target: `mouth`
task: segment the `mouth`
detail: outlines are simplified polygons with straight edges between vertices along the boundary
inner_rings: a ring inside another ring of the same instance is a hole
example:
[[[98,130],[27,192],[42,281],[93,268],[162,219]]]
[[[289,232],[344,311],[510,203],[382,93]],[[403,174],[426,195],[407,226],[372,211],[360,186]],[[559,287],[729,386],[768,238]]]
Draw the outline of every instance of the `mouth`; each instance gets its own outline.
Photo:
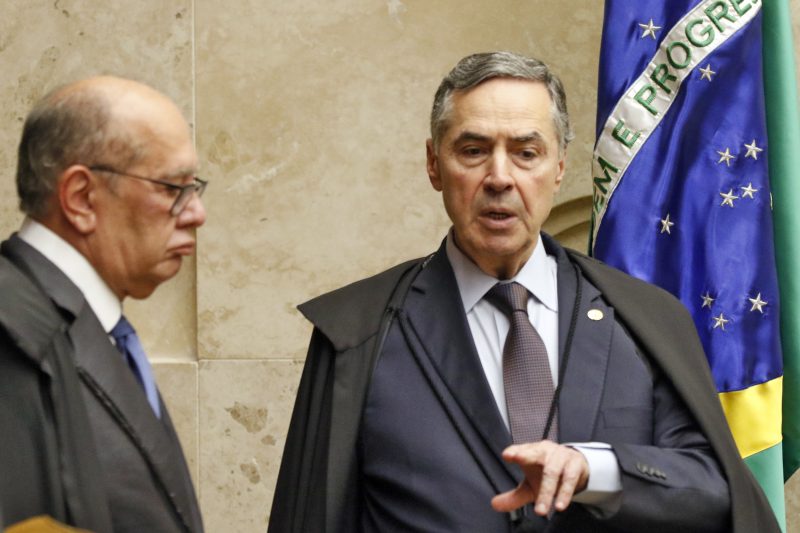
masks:
[[[195,250],[195,242],[189,242],[184,244],[171,248],[171,252],[176,255],[181,256],[188,256],[193,254]]]
[[[508,209],[495,207],[482,210],[479,217],[485,228],[492,230],[507,230],[512,226],[518,218],[514,212]]]
[[[514,216],[508,213],[501,212],[492,211],[488,212],[483,215],[493,220],[505,220]]]

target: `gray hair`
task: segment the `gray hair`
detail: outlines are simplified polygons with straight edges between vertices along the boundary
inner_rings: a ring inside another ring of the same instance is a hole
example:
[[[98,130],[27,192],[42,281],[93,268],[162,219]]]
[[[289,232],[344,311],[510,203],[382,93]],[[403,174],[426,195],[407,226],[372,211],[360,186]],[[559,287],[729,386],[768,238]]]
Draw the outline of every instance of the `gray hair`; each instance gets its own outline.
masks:
[[[112,103],[105,91],[90,87],[63,86],[53,90],[37,103],[26,118],[19,147],[16,180],[20,209],[30,216],[37,218],[46,215],[49,201],[55,191],[59,175],[70,166],[79,163],[89,166],[100,163],[94,160],[99,155],[130,162],[142,155],[128,135],[127,128],[117,127],[113,118]],[[105,160],[101,163],[111,164]]]
[[[448,120],[452,105],[452,94],[456,91],[466,91],[485,81],[495,78],[511,78],[527,80],[543,83],[549,94],[552,104],[551,111],[559,143],[559,148],[562,153],[574,136],[570,123],[566,101],[566,95],[561,81],[543,62],[511,52],[500,51],[474,54],[461,59],[442,81],[435,95],[430,119],[431,135],[434,147],[438,147],[442,137],[448,125]]]

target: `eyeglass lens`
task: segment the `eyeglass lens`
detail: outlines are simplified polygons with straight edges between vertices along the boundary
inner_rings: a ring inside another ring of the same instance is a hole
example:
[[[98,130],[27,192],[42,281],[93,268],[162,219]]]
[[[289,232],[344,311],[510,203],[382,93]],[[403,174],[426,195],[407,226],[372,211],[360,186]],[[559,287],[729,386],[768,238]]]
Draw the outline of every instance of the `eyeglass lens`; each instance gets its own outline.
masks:
[[[186,187],[181,190],[179,195],[176,199],[171,209],[171,213],[174,217],[181,213],[191,200],[193,194],[196,192],[198,197],[202,196],[206,186],[206,182],[197,179],[191,186]]]

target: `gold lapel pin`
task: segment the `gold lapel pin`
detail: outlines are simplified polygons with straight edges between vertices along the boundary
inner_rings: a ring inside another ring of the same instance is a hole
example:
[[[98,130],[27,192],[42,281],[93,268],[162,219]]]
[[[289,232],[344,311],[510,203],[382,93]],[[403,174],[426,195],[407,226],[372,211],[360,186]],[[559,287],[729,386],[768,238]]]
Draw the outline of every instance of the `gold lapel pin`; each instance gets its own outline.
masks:
[[[603,319],[604,315],[602,311],[598,309],[590,309],[587,313],[587,315],[590,320],[597,321]]]

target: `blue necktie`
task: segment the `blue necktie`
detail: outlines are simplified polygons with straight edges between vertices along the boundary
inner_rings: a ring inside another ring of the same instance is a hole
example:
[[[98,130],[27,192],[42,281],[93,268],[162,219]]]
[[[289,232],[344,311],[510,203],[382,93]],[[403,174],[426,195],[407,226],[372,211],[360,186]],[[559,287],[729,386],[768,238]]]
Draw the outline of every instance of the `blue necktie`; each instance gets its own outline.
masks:
[[[122,354],[126,356],[127,362],[143,389],[151,406],[157,417],[161,417],[158,393],[150,365],[143,348],[135,331],[126,318],[122,316],[111,332],[117,347]]]

